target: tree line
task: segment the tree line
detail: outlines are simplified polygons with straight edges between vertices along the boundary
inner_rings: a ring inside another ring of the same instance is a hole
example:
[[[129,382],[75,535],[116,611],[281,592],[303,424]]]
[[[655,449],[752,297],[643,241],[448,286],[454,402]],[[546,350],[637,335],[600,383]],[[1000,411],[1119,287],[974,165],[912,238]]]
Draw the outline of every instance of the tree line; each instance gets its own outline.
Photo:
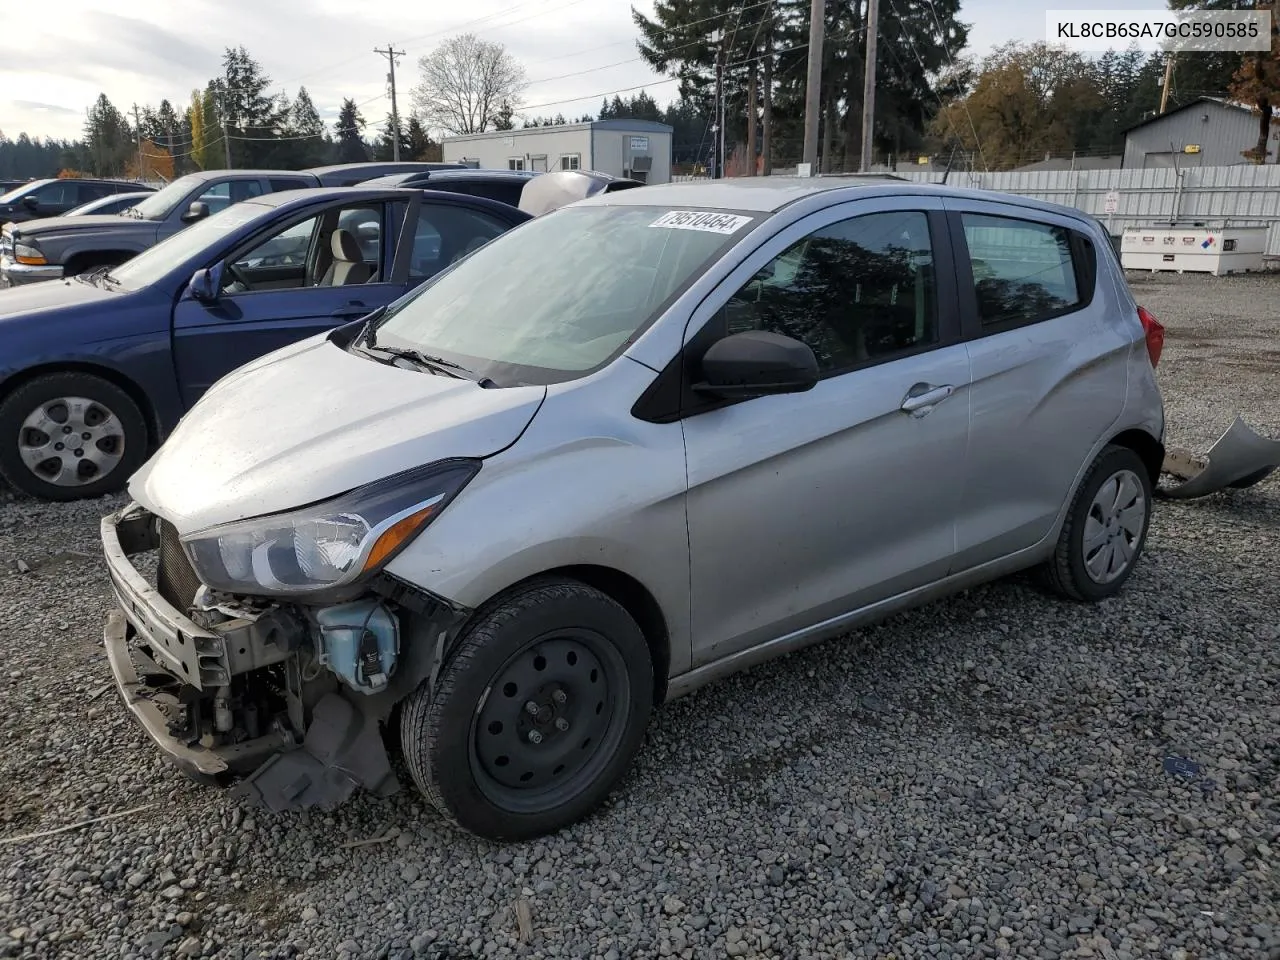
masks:
[[[438,136],[612,119],[652,119],[672,126],[674,161],[682,166],[707,162],[713,147],[716,78],[722,79],[731,174],[794,164],[802,155],[810,0],[662,0],[651,17],[632,9],[640,58],[678,84],[674,100],[663,107],[646,91],[604,98],[597,113],[539,115],[525,105],[526,71],[503,45],[466,33],[445,41],[418,61],[419,81],[409,92],[411,107],[399,126],[401,159],[440,159]],[[960,20],[960,0],[882,0],[872,153],[877,162],[908,163],[923,155],[951,165],[1007,169],[1051,156],[1118,154],[1126,130],[1159,109],[1165,58],[1132,50],[1090,58],[1042,43],[1007,43],[979,60],[965,54],[970,26]],[[0,177],[53,175],[59,168],[105,176],[174,176],[192,170],[227,166],[289,168],[393,157],[392,118],[371,130],[354,99],[345,99],[332,130],[324,124],[305,86],[291,96],[274,92],[263,68],[242,47],[226,49],[220,74],[178,106],[167,100],[122,112],[102,93],[89,110],[81,140],[0,139]],[[819,160],[825,171],[857,169],[861,153],[866,0],[826,0],[819,113]],[[1254,107],[1259,117],[1259,142],[1263,149],[1280,94],[1280,18],[1275,19],[1271,53],[1185,53],[1176,57],[1170,107],[1204,95],[1231,98]],[[1173,8],[1231,8],[1235,0],[1168,0]]]
[[[960,0],[881,0],[872,153],[878,162],[912,162],[922,154],[944,162],[984,164],[989,170],[1007,169],[1052,155],[1119,153],[1125,130],[1158,110],[1166,58],[1132,49],[1090,58],[1042,43],[1007,43],[978,60],[965,53],[970,26],[960,20]],[[726,138],[746,160],[767,172],[775,164],[793,164],[802,157],[810,4],[801,0],[664,0],[650,17],[632,8],[640,54],[654,69],[679,81],[679,102],[704,115],[712,109],[717,69],[722,70],[726,104]],[[866,0],[826,0],[819,115],[819,160],[824,171],[857,170],[860,161],[866,38]],[[1271,53],[1182,53],[1176,58],[1169,107],[1206,95],[1230,98],[1253,107],[1259,116],[1259,141],[1263,148],[1280,95],[1280,24],[1274,16]],[[1233,9],[1236,0],[1168,0],[1173,9]],[[1260,162],[1256,147],[1243,158]]]
[[[22,133],[13,141],[0,134],[0,177],[19,179],[69,174],[166,180],[196,170],[231,166],[242,168],[298,169],[323,164],[393,158],[393,136],[390,116],[379,128],[371,128],[353,98],[344,99],[337,120],[330,129],[321,119],[305,85],[293,96],[270,92],[271,80],[243,46],[225,49],[221,74],[190,94],[185,105],[164,98],[159,104],[121,110],[103,92],[88,109],[82,137],[76,140],[38,139]],[[400,126],[401,159],[440,160],[440,147],[417,117],[407,117]]]

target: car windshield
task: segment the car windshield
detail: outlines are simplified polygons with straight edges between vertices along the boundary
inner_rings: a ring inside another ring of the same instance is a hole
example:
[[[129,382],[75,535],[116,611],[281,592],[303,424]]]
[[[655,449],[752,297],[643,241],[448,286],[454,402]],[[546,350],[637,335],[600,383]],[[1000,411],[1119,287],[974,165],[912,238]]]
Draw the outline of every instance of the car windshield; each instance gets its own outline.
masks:
[[[167,218],[195,187],[205,181],[201,175],[189,175],[176,180],[129,208],[132,215],[142,219],[159,221]]]
[[[15,202],[34,188],[49,181],[44,180],[23,183],[0,196],[0,204],[7,204]]]
[[[247,201],[227,208],[186,228],[144,251],[121,265],[110,270],[110,277],[125,289],[139,289],[155,282],[232,231],[259,218],[270,215],[276,209]],[[201,263],[196,269],[210,264]]]
[[[493,240],[390,308],[374,332],[376,346],[415,350],[462,367],[501,386],[554,383],[577,378],[614,360],[718,254],[741,237],[756,217],[737,213],[624,205],[568,207],[531,221]]]

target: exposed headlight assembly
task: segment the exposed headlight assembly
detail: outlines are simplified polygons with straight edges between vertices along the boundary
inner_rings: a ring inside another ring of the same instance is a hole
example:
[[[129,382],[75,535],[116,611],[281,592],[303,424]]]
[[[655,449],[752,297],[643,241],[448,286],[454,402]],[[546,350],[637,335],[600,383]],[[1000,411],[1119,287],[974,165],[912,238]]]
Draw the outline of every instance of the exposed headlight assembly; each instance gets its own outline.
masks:
[[[291,595],[313,593],[344,586],[376,572],[423,530],[481,469],[479,460],[453,459],[407,471],[348,492],[330,500],[285,513],[249,519],[202,530],[182,538],[190,560],[203,583],[218,591],[263,595]]]
[[[28,240],[16,240],[14,244],[14,258],[19,264],[34,265],[45,265],[47,261],[44,255],[34,241]]]

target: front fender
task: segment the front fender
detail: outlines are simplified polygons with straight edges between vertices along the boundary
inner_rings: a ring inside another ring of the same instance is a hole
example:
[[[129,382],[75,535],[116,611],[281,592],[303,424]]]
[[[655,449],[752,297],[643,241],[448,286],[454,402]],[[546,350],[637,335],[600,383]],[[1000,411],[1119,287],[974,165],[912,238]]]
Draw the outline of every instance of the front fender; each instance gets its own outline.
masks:
[[[95,232],[86,236],[70,235],[64,241],[54,238],[40,243],[42,250],[50,261],[65,264],[79,255],[106,252],[121,252],[137,254],[155,245],[158,231],[152,226],[143,231],[133,231],[121,232],[111,231]]]

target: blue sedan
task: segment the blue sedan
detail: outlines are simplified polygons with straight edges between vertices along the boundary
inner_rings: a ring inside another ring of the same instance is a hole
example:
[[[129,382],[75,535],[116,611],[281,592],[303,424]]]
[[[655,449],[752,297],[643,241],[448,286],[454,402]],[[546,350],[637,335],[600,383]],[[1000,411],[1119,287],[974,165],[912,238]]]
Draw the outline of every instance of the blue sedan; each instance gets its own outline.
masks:
[[[284,191],[244,201],[192,226],[117,267],[63,280],[51,280],[0,292],[0,475],[17,489],[46,500],[70,500],[118,491],[208,387],[228,372],[272,350],[364,316],[388,304],[495,237],[531,218],[515,207],[480,197],[422,190],[345,187]]]

